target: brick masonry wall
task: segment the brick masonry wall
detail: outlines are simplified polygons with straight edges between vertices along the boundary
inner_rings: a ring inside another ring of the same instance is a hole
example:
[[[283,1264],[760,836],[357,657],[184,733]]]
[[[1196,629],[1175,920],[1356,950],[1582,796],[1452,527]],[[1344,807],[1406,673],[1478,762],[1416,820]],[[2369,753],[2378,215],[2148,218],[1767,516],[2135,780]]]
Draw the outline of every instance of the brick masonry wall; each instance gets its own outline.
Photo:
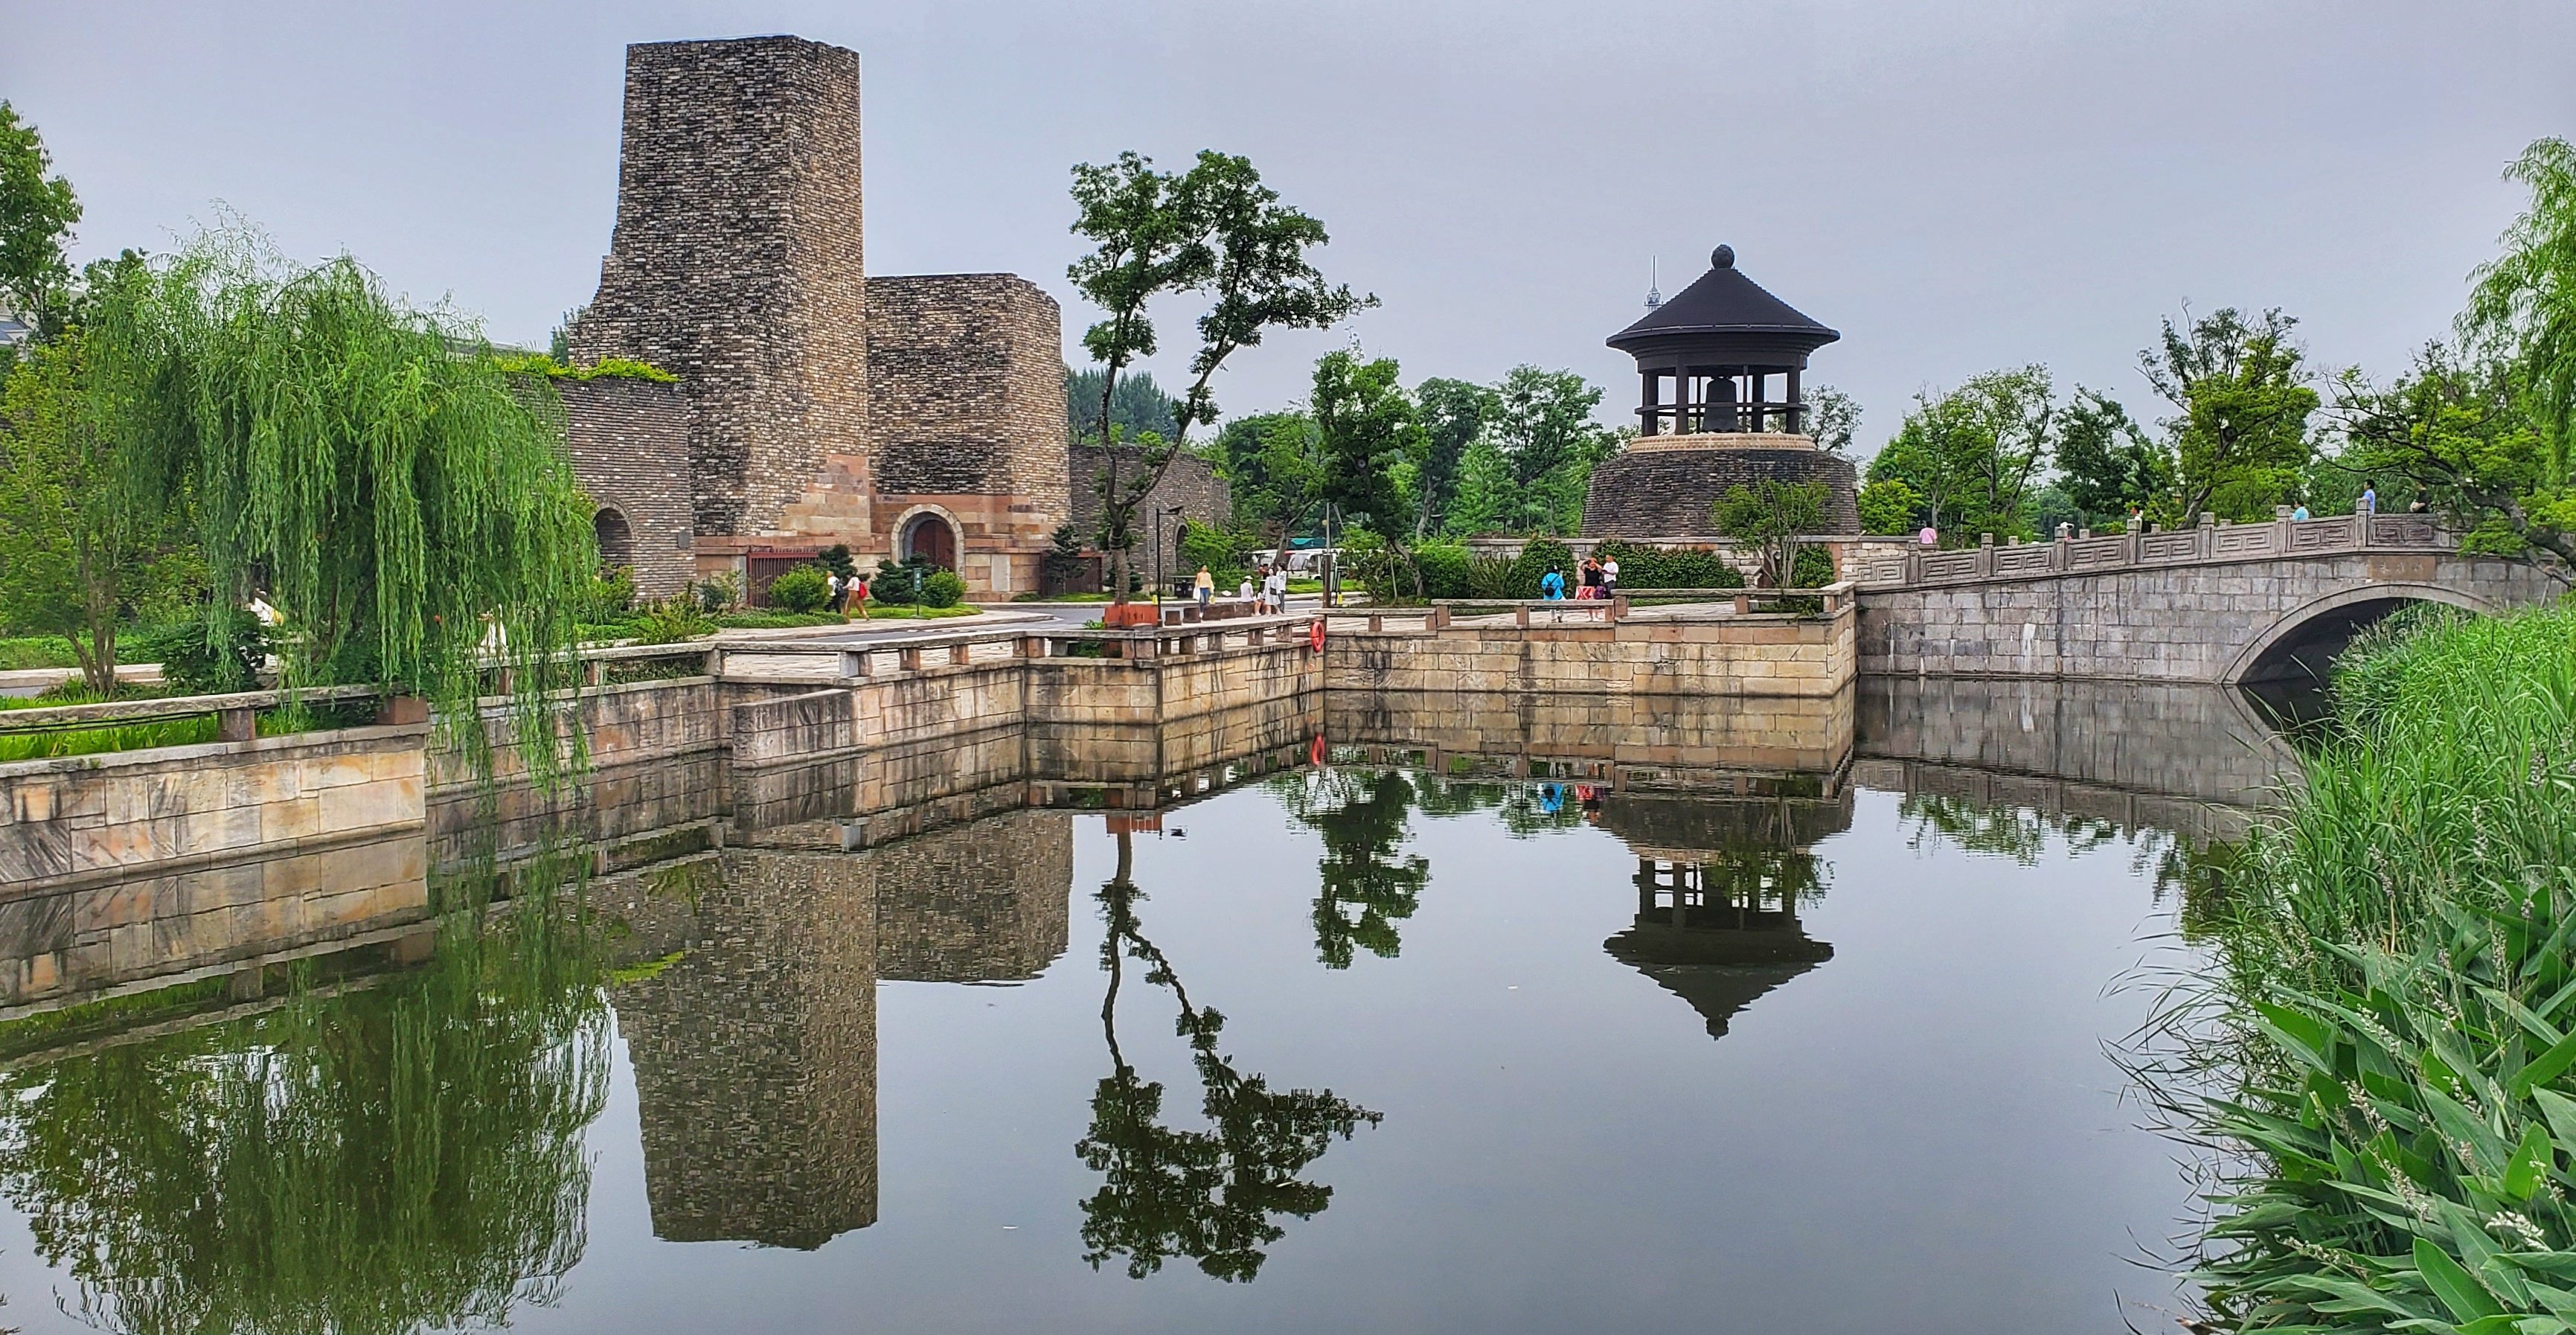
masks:
[[[972,983],[1034,979],[1065,951],[1068,941],[1073,865],[1072,818],[1058,812],[1024,811],[902,841],[877,850],[879,977],[892,980]]]
[[[1209,463],[1191,454],[1176,457],[1161,481],[1138,508],[1135,524],[1139,530],[1137,556],[1145,565],[1140,572],[1150,580],[1152,543],[1143,528],[1155,511],[1177,505],[1192,523],[1223,527],[1231,522],[1230,488]],[[1096,544],[1101,517],[1100,487],[1107,467],[1107,455],[1098,445],[1073,445],[1066,449],[1073,523],[1078,537],[1087,546]],[[1122,489],[1137,466],[1137,452],[1129,449],[1120,469]],[[1165,530],[1166,562],[1171,562],[1169,530]]]
[[[596,298],[573,334],[576,360],[636,357],[681,375],[691,407],[692,530],[699,538],[773,533],[819,475],[826,455],[864,460],[868,410],[867,305],[863,262],[859,62],[856,53],[795,37],[646,43],[629,46],[617,221]]]
[[[577,478],[595,505],[624,519],[631,539],[625,562],[632,567],[639,595],[660,598],[683,590],[694,573],[689,401],[679,385],[629,378],[607,377],[586,381],[553,381],[563,401],[569,450]],[[618,565],[617,554],[603,550],[603,562]]]
[[[1004,494],[1023,501],[1026,532],[989,535],[1004,542],[1042,544],[1065,513],[1060,310],[1043,289],[1013,274],[881,276],[870,287],[869,363],[873,461],[881,504],[900,506],[909,495]]]

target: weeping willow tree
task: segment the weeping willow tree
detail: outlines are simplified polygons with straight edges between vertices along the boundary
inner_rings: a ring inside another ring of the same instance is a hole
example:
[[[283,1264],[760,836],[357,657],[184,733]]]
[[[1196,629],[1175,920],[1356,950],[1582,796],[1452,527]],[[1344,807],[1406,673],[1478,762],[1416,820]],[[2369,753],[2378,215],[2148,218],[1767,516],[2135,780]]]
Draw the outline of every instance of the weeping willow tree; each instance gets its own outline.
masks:
[[[506,372],[469,321],[404,305],[347,256],[312,267],[289,264],[240,231],[206,234],[180,254],[134,274],[122,299],[103,302],[89,338],[106,395],[133,407],[166,496],[193,511],[214,593],[208,611],[209,646],[220,651],[235,607],[260,594],[289,620],[276,642],[287,687],[364,683],[431,701],[449,742],[488,775],[491,751],[476,701],[504,682],[513,734],[531,775],[546,782],[584,763],[583,739],[557,708],[578,677],[571,655],[580,597],[597,566],[594,534],[563,443],[560,400],[542,379]]]

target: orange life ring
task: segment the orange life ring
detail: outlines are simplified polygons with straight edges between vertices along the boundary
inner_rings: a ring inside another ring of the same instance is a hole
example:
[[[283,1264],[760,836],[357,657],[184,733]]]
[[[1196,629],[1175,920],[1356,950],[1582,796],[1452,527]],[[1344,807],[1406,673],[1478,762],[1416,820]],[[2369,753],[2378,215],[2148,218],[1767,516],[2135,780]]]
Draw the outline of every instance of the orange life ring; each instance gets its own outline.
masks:
[[[1310,623],[1309,640],[1311,649],[1319,652],[1324,648],[1326,635],[1325,623],[1319,619]]]
[[[1324,736],[1319,733],[1314,737],[1310,749],[1310,763],[1317,766],[1323,765],[1326,753],[1326,746]]]

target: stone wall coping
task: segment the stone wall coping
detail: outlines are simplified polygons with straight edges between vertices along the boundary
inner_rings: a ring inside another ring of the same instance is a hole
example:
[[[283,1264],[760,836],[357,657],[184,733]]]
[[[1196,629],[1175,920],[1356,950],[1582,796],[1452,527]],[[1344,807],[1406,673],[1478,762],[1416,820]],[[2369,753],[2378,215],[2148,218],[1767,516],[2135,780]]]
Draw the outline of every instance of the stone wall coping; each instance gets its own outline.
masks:
[[[0,783],[50,775],[154,767],[193,768],[204,762],[243,756],[301,753],[324,755],[411,749],[407,743],[427,736],[432,725],[422,722],[312,731],[238,742],[216,742],[44,758],[0,764]]]

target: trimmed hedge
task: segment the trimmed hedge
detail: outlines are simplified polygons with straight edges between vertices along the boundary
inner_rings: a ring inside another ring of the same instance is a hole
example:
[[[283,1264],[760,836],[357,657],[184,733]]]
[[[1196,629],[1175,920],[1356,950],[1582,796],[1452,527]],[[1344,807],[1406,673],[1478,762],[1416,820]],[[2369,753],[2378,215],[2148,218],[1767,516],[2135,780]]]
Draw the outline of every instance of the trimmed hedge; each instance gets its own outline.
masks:
[[[1623,591],[1664,589],[1739,588],[1746,584],[1743,576],[1710,548],[1667,550],[1612,540],[1595,547],[1594,555],[1606,561],[1615,559],[1620,565],[1619,587]]]

